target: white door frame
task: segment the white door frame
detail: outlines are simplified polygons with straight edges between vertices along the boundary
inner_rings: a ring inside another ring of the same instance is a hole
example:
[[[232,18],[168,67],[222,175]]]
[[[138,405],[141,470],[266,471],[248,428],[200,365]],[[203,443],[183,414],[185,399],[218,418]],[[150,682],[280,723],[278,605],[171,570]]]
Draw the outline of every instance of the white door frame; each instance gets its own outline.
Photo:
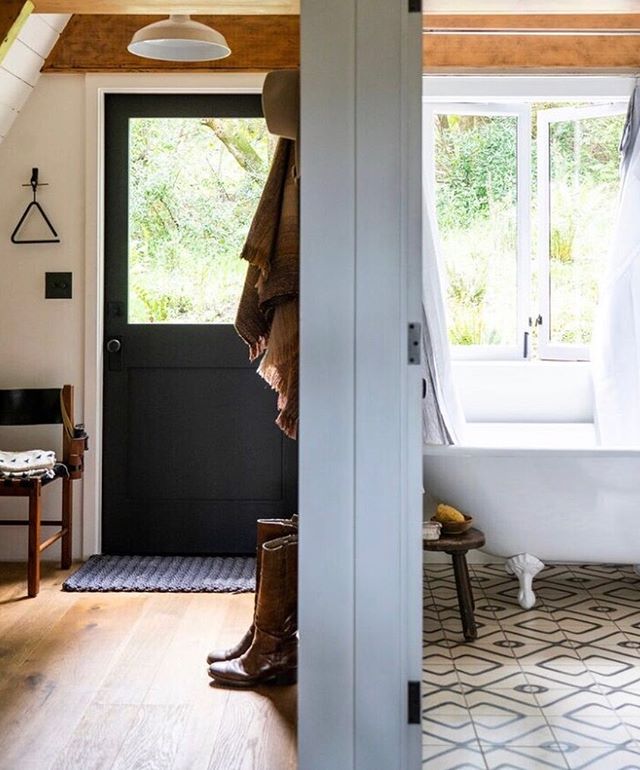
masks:
[[[82,541],[82,559],[101,552],[102,446],[104,303],[104,111],[105,95],[109,93],[261,93],[264,78],[262,74],[207,73],[126,74],[88,74],[85,79],[86,172],[85,181],[86,230],[85,235],[85,330],[84,353],[84,411],[86,427],[91,439],[91,451],[86,454],[83,490]]]
[[[300,539],[300,642],[299,745],[301,770],[412,770],[420,764],[420,725],[407,725],[407,681],[420,680],[422,591],[420,366],[408,366],[407,324],[420,319],[421,271],[421,13],[409,13],[407,0],[326,0],[322,3],[302,0],[302,187]]]

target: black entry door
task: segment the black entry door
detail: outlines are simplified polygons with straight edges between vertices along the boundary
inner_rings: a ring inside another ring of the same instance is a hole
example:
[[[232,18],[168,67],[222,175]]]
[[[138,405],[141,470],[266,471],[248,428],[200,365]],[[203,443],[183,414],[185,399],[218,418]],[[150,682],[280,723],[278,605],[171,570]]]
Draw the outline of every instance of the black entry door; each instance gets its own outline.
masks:
[[[135,95],[108,95],[106,106],[104,441],[102,526],[104,553],[180,554],[247,553],[254,549],[256,518],[288,516],[297,511],[297,447],[275,427],[276,399],[248,361],[247,349],[232,327],[246,267],[238,257],[266,176],[273,146],[261,116],[260,97],[253,95]]]

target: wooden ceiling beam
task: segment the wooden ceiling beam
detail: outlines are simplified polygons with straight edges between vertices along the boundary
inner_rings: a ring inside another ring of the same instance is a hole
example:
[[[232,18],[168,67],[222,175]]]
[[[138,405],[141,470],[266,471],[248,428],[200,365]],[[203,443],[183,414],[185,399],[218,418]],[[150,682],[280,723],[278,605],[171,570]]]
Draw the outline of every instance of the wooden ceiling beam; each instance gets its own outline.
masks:
[[[631,14],[640,12],[640,0],[423,0],[423,8],[426,13],[457,14],[543,14],[547,15],[560,14],[580,15],[585,14]]]
[[[428,13],[424,15],[423,27],[427,31],[453,32],[466,30],[483,31],[568,30],[575,31],[604,30],[611,31],[640,30],[640,12],[637,13],[598,14],[592,13],[570,14],[448,14]]]
[[[211,15],[229,14],[233,15],[262,14],[267,15],[300,14],[300,0],[72,0],[34,0],[37,13],[116,14],[166,14],[170,12]],[[558,0],[423,0],[424,11],[432,18],[438,16],[445,18],[472,16],[489,18],[502,15],[506,18],[533,16],[549,18],[555,15],[564,15],[575,20],[585,16],[600,16],[631,15],[640,13],[640,0]],[[2,0],[1,4],[10,4],[12,0]]]
[[[43,72],[150,72],[183,71],[259,71],[298,67],[300,62],[299,49],[299,17],[294,15],[261,16],[253,15],[234,16],[230,15],[200,17],[201,21],[210,25],[224,35],[233,51],[226,59],[210,62],[186,63],[164,62],[140,58],[128,53],[127,46],[136,30],[158,19],[158,17],[105,15],[87,16],[72,16],[60,39],[43,66]]]
[[[559,12],[567,3],[548,0],[545,13],[522,12],[516,13],[450,13],[429,11],[424,15],[423,59],[425,72],[459,72],[606,71],[636,71],[640,65],[640,38],[634,33],[640,31],[640,2],[621,3],[613,0],[607,5],[618,13],[598,13],[596,4],[581,0],[581,12],[570,14]],[[489,4],[480,0],[475,7],[482,9]],[[456,8],[464,7],[465,0],[458,0]],[[526,11],[524,2],[521,7]]]
[[[600,70],[637,71],[640,66],[640,38],[636,35],[593,33],[603,29],[618,31],[640,29],[640,16],[609,16],[604,25],[597,25],[593,17],[586,17],[579,22],[572,16],[573,31],[580,22],[586,34],[482,34],[488,30],[503,29],[551,30],[547,16],[530,18],[531,27],[511,26],[522,23],[522,16],[503,19],[503,27],[495,27],[495,20],[487,28],[479,26],[478,17],[457,17],[462,26],[456,26],[450,17],[442,18],[435,34],[426,32],[423,42],[423,59],[425,72],[501,72],[560,70],[571,72]],[[262,71],[299,66],[299,17],[295,15],[239,15],[204,16],[202,20],[219,30],[228,40],[233,52],[229,58],[209,63],[180,64],[142,59],[129,54],[126,48],[135,30],[159,18],[154,16],[80,15],[72,17],[63,35],[47,60],[44,72],[125,72],[200,71]],[[475,30],[476,34],[463,34],[459,30]],[[564,24],[570,21],[558,17],[558,21]],[[427,15],[426,29],[430,23]]]
[[[298,14],[300,9],[299,0],[175,0],[102,0],[34,0],[37,13],[63,13],[103,15],[108,14],[128,15],[133,14],[150,14],[167,15],[171,13],[179,13],[211,15],[269,15]]]
[[[584,35],[509,35],[425,34],[423,38],[423,67],[425,72],[434,74],[493,73],[575,72],[623,72],[636,73],[640,67],[640,39],[635,35],[610,35],[604,34]]]
[[[27,19],[33,10],[34,6],[32,0],[1,0],[0,5],[0,63],[1,63],[12,44],[18,36]]]

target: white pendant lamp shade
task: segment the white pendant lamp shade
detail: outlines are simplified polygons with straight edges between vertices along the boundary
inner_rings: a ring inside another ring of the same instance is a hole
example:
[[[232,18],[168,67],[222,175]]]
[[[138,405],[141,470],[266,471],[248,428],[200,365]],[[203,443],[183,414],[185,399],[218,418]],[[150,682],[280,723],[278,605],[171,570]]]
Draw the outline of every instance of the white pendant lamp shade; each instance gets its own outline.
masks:
[[[223,35],[206,25],[193,20],[187,15],[171,15],[168,19],[153,23],[144,27],[135,33],[128,47],[129,52],[140,57],[158,60],[191,62],[215,60],[227,57],[232,52]]]

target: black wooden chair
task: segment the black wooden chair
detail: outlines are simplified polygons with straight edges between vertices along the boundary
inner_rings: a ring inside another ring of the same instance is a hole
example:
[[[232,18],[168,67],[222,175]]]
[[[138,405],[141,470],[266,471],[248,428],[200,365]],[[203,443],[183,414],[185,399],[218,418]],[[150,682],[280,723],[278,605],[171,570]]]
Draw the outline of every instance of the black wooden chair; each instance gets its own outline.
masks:
[[[56,465],[53,478],[28,477],[24,478],[0,477],[0,496],[27,497],[29,501],[28,520],[0,520],[0,526],[28,526],[28,595],[33,598],[38,594],[40,581],[40,554],[52,544],[61,539],[61,568],[68,569],[72,562],[72,481],[83,476],[83,454],[87,447],[87,437],[82,426],[74,426],[74,389],[70,384],[61,388],[0,390],[0,426],[24,426],[62,424],[63,450],[62,462]],[[60,520],[41,520],[41,495],[43,487],[58,480],[62,480],[62,510]],[[43,527],[55,526],[61,528],[41,543],[41,528]]]

